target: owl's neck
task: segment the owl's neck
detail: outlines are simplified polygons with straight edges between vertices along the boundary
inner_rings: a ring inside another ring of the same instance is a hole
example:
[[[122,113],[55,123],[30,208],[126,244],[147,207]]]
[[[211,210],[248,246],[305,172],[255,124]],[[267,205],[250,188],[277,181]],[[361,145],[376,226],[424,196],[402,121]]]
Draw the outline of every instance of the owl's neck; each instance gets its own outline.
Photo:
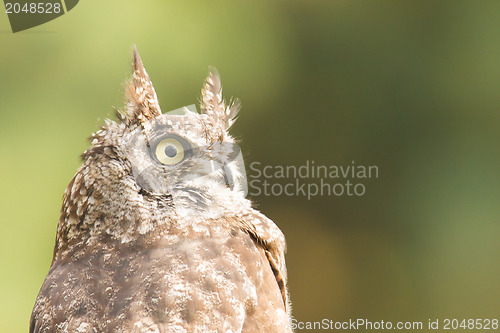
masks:
[[[85,243],[113,239],[122,243],[130,243],[153,234],[161,235],[166,234],[173,228],[181,230],[187,227],[194,227],[251,209],[251,204],[241,192],[235,191],[217,182],[201,187],[185,187],[173,189],[170,195],[152,193],[139,188],[131,176],[124,176],[119,182],[111,183],[104,177],[89,181],[88,175],[92,173],[92,166],[84,165],[78,171],[66,190],[58,230],[54,252],[54,259],[58,254],[71,252],[71,248]]]

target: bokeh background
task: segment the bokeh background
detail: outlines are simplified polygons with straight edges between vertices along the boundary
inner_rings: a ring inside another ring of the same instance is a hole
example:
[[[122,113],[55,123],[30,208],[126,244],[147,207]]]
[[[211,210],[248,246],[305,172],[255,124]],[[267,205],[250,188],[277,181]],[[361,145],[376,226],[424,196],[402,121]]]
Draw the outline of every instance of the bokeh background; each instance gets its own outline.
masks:
[[[500,303],[500,207],[500,1],[318,1],[314,0],[268,1],[109,1],[85,0],[63,17],[28,31],[12,34],[5,12],[0,17],[0,332],[27,332],[32,306],[49,266],[63,192],[80,163],[78,155],[88,147],[87,137],[123,102],[123,81],[129,76],[131,47],[136,44],[154,84],[164,111],[195,103],[209,64],[219,68],[227,96],[238,96],[245,105],[232,131],[241,141],[247,165],[255,160],[266,165],[303,165],[308,159],[318,165],[348,165],[352,163],[379,166],[379,178],[366,181],[366,194],[361,197],[318,196],[313,198],[253,195],[256,206],[278,224],[287,237],[289,280],[294,316],[298,321],[366,319],[374,321],[424,321],[437,318],[498,318]]]

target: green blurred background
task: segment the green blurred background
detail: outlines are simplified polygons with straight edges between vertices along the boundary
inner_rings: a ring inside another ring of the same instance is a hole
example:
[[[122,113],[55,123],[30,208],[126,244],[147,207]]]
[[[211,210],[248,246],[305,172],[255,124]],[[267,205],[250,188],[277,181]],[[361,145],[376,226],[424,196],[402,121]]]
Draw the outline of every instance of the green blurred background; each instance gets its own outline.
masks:
[[[298,321],[357,319],[426,321],[430,318],[498,318],[500,306],[500,204],[500,1],[178,1],[84,1],[64,16],[34,29],[12,34],[5,12],[0,14],[0,272],[0,332],[26,332],[33,303],[49,267],[63,191],[79,165],[79,155],[88,145],[86,138],[123,102],[123,81],[129,76],[131,47],[136,44],[153,81],[164,111],[195,103],[209,64],[219,68],[227,96],[238,96],[245,105],[232,132],[241,139],[247,165],[254,160],[266,165],[303,165],[307,159],[326,165],[362,164],[379,166],[379,178],[366,181],[367,193],[361,197],[253,197],[257,207],[276,222],[288,238],[289,283],[294,315]]]

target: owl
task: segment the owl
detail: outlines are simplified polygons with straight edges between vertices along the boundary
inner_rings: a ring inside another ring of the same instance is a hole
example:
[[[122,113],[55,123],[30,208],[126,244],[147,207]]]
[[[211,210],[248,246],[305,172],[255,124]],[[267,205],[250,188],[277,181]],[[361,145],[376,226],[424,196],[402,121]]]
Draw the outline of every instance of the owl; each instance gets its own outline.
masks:
[[[238,148],[228,131],[235,120],[240,107],[239,100],[224,101],[219,73],[211,69],[203,87],[200,102],[200,113],[187,109],[182,112],[162,113],[152,84],[135,47],[132,78],[126,84],[126,106],[117,113],[118,121],[106,120],[105,125],[90,137],[91,145],[82,155],[83,162],[66,189],[60,216],[51,266],[36,300],[30,322],[30,333],[67,332],[87,333],[94,332],[290,332],[290,303],[288,299],[284,235],[272,221],[252,207],[251,202],[245,198],[245,179]]]

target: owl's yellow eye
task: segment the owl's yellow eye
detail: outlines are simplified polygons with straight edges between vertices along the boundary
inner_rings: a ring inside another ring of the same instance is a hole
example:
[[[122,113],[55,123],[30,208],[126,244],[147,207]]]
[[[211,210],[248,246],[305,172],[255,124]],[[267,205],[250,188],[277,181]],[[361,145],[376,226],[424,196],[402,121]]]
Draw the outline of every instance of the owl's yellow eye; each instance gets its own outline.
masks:
[[[184,148],[182,144],[177,140],[172,138],[168,138],[159,142],[156,147],[155,154],[158,161],[165,165],[172,165],[176,164],[180,162],[184,159]]]

